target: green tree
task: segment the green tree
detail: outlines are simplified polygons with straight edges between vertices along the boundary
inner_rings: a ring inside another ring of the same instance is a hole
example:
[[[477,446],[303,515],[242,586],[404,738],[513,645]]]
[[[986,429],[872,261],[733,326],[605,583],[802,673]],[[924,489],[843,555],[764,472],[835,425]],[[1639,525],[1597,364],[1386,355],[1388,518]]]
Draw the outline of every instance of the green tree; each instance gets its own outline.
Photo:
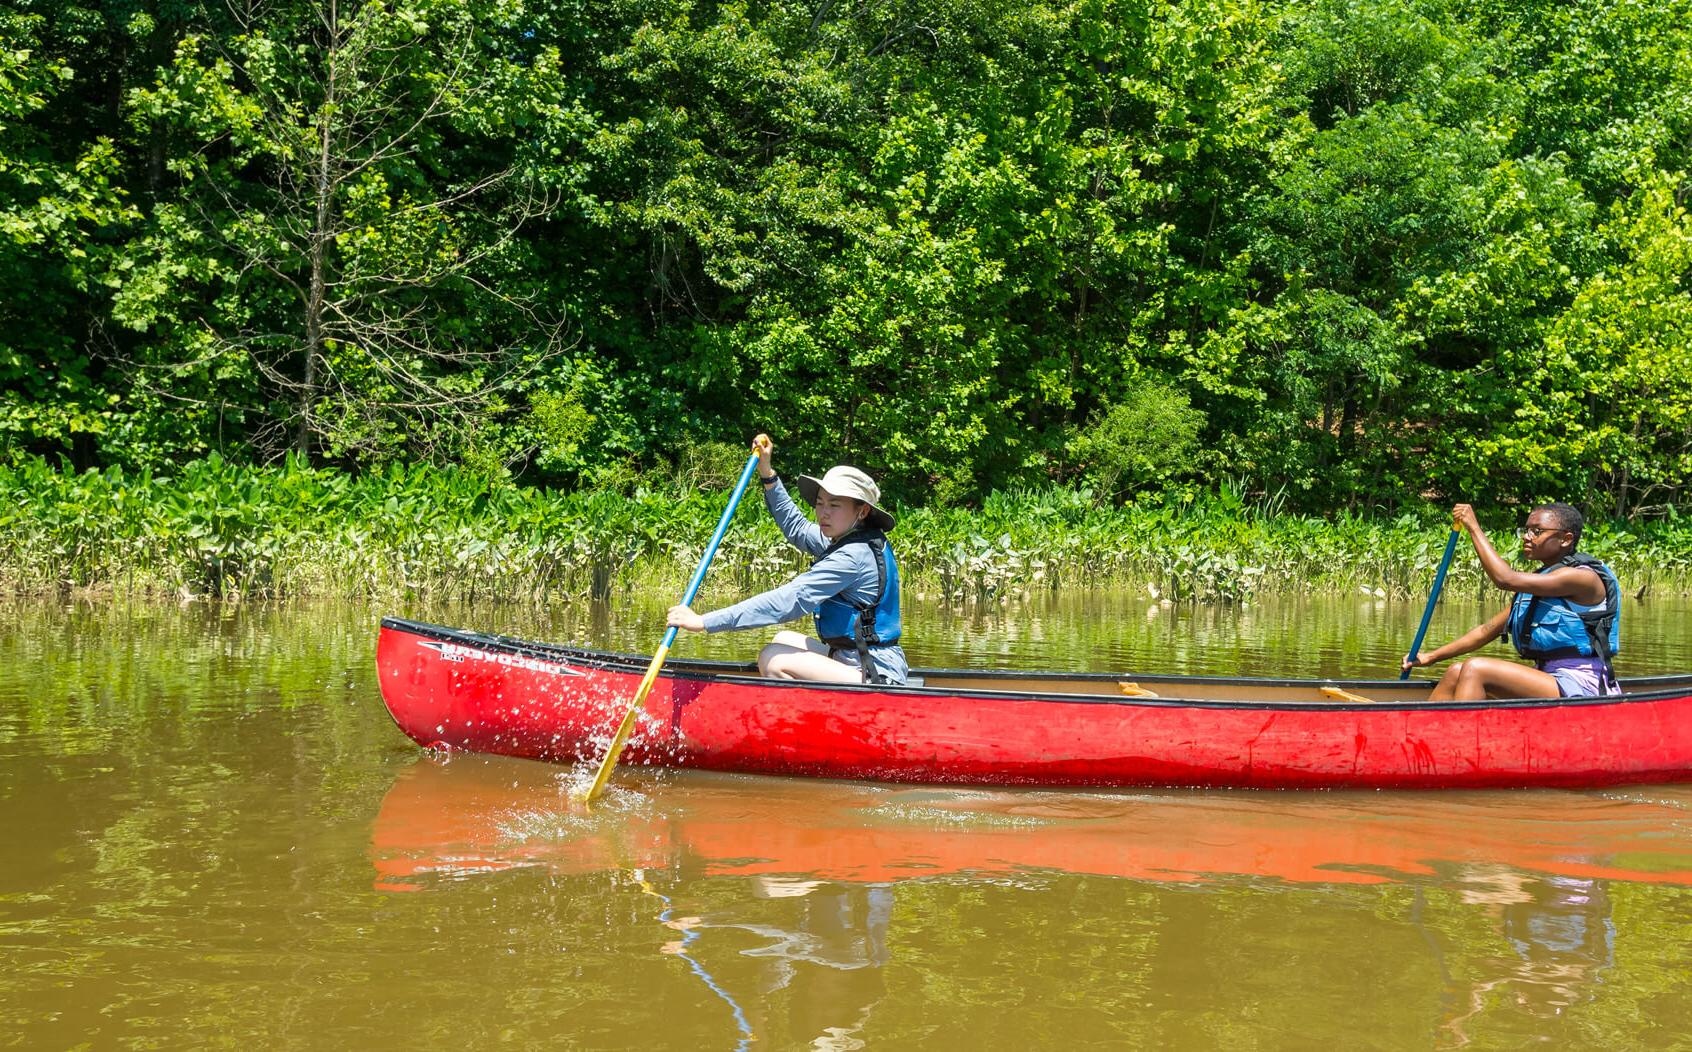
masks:
[[[1254,478],[1285,481],[1317,507],[1368,500],[1395,504],[1434,489],[1484,500],[1516,480],[1481,448],[1520,396],[1499,366],[1540,346],[1546,325],[1568,302],[1591,253],[1591,205],[1558,160],[1511,155],[1524,98],[1491,71],[1494,44],[1410,6],[1323,3],[1290,20],[1288,81],[1305,111],[1282,144],[1284,163],[1252,196],[1253,257],[1265,294],[1242,306],[1218,337],[1236,343],[1261,395],[1224,415],[1227,458]]]
[[[53,123],[74,101],[78,72],[65,55],[50,48],[45,18],[32,14],[0,10],[0,449],[73,452],[95,442],[110,424],[111,404],[88,345],[96,335],[82,304],[103,296],[113,249],[107,237],[139,217],[123,187],[119,150],[109,139],[79,140],[54,133]]]
[[[136,126],[168,125],[184,146],[169,162],[180,192],[157,208],[114,312],[122,324],[157,330],[170,357],[154,364],[179,388],[192,377],[201,410],[213,400],[236,402],[257,450],[368,456],[462,450],[485,414],[502,412],[515,382],[569,347],[569,329],[532,273],[531,251],[518,233],[556,206],[556,196],[532,177],[528,128],[573,116],[555,51],[510,52],[522,42],[521,5],[465,0],[324,0],[279,5],[233,37],[187,37],[155,87],[135,92],[130,107]]]
[[[1678,199],[1674,180],[1661,176],[1613,208],[1603,232],[1613,252],[1614,266],[1590,280],[1548,333],[1543,350],[1522,373],[1522,386],[1535,394],[1515,414],[1499,446],[1502,454],[1531,466],[1536,490],[1548,497],[1567,490],[1593,494],[1604,511],[1619,515],[1655,512],[1681,504],[1692,475],[1692,386],[1685,367],[1692,344],[1692,219]]]

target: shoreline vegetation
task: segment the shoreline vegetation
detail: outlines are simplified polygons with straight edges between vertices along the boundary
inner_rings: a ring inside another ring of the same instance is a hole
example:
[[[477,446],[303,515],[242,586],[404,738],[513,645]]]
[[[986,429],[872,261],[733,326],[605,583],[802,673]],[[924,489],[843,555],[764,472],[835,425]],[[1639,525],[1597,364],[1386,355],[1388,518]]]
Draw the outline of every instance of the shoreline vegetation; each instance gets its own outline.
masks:
[[[426,599],[539,603],[606,597],[640,588],[681,587],[711,534],[727,493],[662,475],[629,480],[623,488],[568,492],[523,487],[462,469],[393,465],[359,474],[308,466],[294,457],[270,467],[243,466],[212,456],[170,473],[70,472],[33,457],[0,468],[0,592],[21,595],[97,592],[156,597]],[[1271,594],[1367,592],[1384,598],[1425,596],[1449,527],[1445,508],[1433,505],[1391,516],[1344,512],[1325,518],[1292,512],[1276,496],[1249,498],[1225,484],[1212,490],[1174,490],[1114,508],[1080,487],[992,492],[976,507],[902,508],[895,538],[908,595],[957,605],[1007,602],[1036,593],[1137,585],[1174,602],[1231,603]],[[1692,523],[1674,517],[1643,523],[1591,521],[1581,547],[1614,565],[1629,595],[1684,594],[1692,587]],[[750,493],[741,505],[712,567],[713,585],[748,592],[774,585],[803,566]],[[1487,589],[1473,558],[1458,558],[1448,581],[1450,594]],[[1493,508],[1487,529],[1502,550],[1514,550],[1508,522]]]

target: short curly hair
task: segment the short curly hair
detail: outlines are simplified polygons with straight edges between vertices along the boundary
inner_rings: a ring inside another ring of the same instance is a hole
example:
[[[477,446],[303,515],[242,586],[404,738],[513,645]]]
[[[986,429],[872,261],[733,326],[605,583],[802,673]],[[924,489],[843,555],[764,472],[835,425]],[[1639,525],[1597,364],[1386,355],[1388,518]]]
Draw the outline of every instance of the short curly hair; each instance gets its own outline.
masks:
[[[1560,502],[1553,502],[1537,506],[1533,512],[1547,512],[1558,529],[1570,532],[1577,547],[1579,543],[1585,522],[1583,514],[1571,504]]]

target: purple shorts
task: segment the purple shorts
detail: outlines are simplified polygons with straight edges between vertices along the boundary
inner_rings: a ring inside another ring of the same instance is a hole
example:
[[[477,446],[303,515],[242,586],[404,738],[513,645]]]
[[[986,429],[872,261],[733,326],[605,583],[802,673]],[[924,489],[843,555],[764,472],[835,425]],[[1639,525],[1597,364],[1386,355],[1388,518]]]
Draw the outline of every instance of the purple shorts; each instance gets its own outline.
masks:
[[[1602,696],[1622,693],[1614,679],[1609,676],[1602,662],[1593,657],[1569,657],[1549,661],[1540,667],[1556,679],[1560,696],[1569,697]]]

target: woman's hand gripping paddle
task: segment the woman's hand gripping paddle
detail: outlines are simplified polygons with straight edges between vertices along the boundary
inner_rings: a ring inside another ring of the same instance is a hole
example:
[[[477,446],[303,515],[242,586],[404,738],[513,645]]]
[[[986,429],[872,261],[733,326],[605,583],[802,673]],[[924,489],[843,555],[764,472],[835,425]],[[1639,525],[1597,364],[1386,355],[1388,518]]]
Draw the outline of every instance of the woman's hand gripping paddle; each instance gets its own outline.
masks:
[[[636,718],[662,667],[678,630],[673,626],[668,629],[647,670],[632,701],[624,714],[608,749],[589,788],[578,797],[583,803],[592,803],[603,791],[633,728]],[[753,453],[748,459],[713,535],[681,601],[685,607],[692,604],[741,498],[759,462],[759,451],[769,445],[769,438],[760,434],[753,442]]]

